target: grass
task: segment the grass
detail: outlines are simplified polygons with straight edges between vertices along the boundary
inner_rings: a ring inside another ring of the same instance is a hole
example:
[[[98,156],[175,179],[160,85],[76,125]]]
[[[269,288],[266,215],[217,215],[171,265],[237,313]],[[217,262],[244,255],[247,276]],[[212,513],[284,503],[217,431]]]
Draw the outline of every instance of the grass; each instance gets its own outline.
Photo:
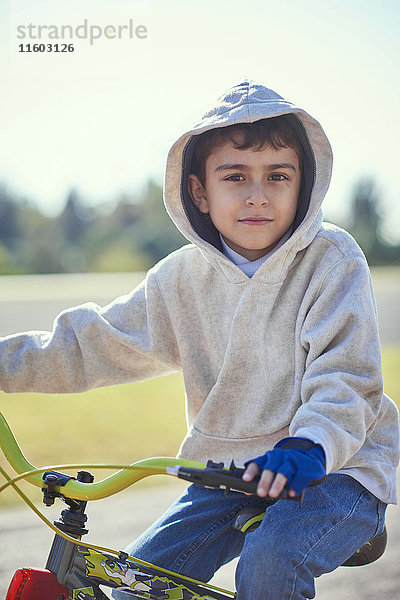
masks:
[[[400,370],[400,345],[394,345],[392,346],[387,346],[383,348],[383,362],[384,388],[386,393],[393,399],[400,411],[400,376],[399,378]]]
[[[36,466],[69,463],[129,463],[152,456],[175,456],[186,430],[184,406],[184,394],[183,379],[180,374],[176,374],[138,383],[97,389],[81,394],[2,394],[1,399],[1,409],[28,460]],[[0,495],[0,503],[14,503],[17,495],[10,490]],[[7,471],[11,471],[3,456],[0,456],[0,463]],[[98,474],[94,471],[96,478],[103,478],[107,472],[102,471]],[[24,488],[31,495],[35,490],[29,485]]]
[[[186,431],[184,407],[184,391],[182,375],[177,374],[138,383],[94,390],[81,394],[58,395],[30,394],[2,394],[1,399],[1,410],[5,416],[29,461],[38,466],[76,462],[113,463],[127,463],[152,456],[174,456]],[[395,401],[400,409],[400,346],[388,346],[383,351],[383,366],[385,390]],[[16,493],[7,490],[0,498],[0,504],[16,503]],[[40,498],[40,492],[35,493],[31,486],[25,486],[30,497]],[[0,456],[0,465],[7,467],[4,457]],[[106,475],[103,470],[98,476],[102,478]]]

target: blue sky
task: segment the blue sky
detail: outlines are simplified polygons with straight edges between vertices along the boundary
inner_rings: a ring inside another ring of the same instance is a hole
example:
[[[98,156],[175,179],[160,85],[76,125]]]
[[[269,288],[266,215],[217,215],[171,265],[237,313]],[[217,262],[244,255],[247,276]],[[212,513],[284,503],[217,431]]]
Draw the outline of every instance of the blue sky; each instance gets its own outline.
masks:
[[[0,11],[2,93],[0,99],[0,183],[38,203],[49,214],[59,211],[70,188],[75,186],[90,203],[103,203],[121,194],[137,190],[150,175],[161,182],[169,145],[227,88],[245,78],[257,79],[306,109],[322,122],[334,149],[335,163],[332,185],[326,200],[326,214],[340,220],[347,211],[352,184],[363,174],[374,175],[384,198],[388,224],[387,231],[393,238],[400,239],[400,170],[398,166],[400,122],[399,109],[400,87],[400,3],[394,0],[301,0],[288,0],[279,4],[271,1],[99,0],[2,0]],[[122,37],[118,39],[74,39],[75,53],[18,53],[18,44],[42,40],[17,39],[17,27],[31,24],[81,26],[86,18],[88,26],[109,27],[144,25],[148,30],[146,39]]]

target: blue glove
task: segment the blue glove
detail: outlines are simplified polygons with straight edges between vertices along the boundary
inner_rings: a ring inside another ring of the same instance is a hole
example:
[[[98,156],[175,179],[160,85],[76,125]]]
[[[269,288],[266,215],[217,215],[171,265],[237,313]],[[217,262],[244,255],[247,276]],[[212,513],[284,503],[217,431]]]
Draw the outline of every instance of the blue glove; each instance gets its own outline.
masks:
[[[261,470],[268,469],[275,473],[280,473],[287,477],[289,487],[299,495],[312,481],[322,479],[326,476],[325,461],[325,454],[321,445],[315,444],[310,440],[303,438],[289,437],[280,441],[275,445],[273,450],[268,451],[263,455],[249,461],[245,463],[246,468],[250,462],[255,462]]]

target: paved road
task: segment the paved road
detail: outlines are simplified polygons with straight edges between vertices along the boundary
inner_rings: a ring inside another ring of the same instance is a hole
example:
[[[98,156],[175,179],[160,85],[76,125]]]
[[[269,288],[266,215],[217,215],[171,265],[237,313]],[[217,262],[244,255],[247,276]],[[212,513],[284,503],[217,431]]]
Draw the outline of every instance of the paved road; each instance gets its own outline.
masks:
[[[88,301],[95,301],[102,306],[120,295],[128,293],[143,279],[143,274],[85,274],[0,277],[0,336],[30,329],[50,329],[54,318],[63,309]],[[373,279],[378,308],[379,324],[382,344],[400,343],[400,321],[399,317],[400,297],[400,268],[382,268],[373,271]]]
[[[140,276],[123,275],[104,278],[97,276],[48,277],[25,279],[3,277],[0,281],[0,336],[24,329],[45,329],[51,326],[52,319],[62,309],[89,299],[103,304],[120,294],[126,293],[140,280]],[[93,503],[89,512],[91,533],[87,541],[121,549],[160,514],[178,494],[182,487],[181,482],[171,482],[166,487],[142,488],[135,492],[129,491],[122,493],[115,498]],[[400,511],[398,507],[390,506],[387,515],[389,535],[388,547],[383,557],[372,566],[356,568],[340,568],[335,573],[323,576],[317,583],[317,600],[397,600],[400,596]],[[43,567],[52,535],[36,516],[23,507],[10,510],[3,510],[0,514],[0,599],[5,598],[5,591],[13,571],[19,566]],[[400,280],[399,271],[383,271],[374,273],[374,282],[380,319],[380,328],[382,343],[400,343],[400,322],[399,316],[400,296]],[[232,590],[234,563],[221,569],[214,579],[215,584]],[[46,514],[51,520],[58,517],[58,510],[46,509]],[[132,515],[132,523],[126,521],[128,515]],[[27,295],[27,280],[29,291]]]

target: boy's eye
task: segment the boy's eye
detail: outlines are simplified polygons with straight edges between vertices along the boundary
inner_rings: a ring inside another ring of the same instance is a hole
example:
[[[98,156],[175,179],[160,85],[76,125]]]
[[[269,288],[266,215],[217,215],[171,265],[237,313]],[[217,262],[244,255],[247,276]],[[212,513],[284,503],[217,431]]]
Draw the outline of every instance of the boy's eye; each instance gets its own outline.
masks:
[[[277,173],[274,173],[270,175],[268,179],[274,181],[283,181],[289,179],[285,175]]]
[[[239,174],[232,174],[225,178],[225,180],[230,181],[243,181],[244,179],[243,175]]]

